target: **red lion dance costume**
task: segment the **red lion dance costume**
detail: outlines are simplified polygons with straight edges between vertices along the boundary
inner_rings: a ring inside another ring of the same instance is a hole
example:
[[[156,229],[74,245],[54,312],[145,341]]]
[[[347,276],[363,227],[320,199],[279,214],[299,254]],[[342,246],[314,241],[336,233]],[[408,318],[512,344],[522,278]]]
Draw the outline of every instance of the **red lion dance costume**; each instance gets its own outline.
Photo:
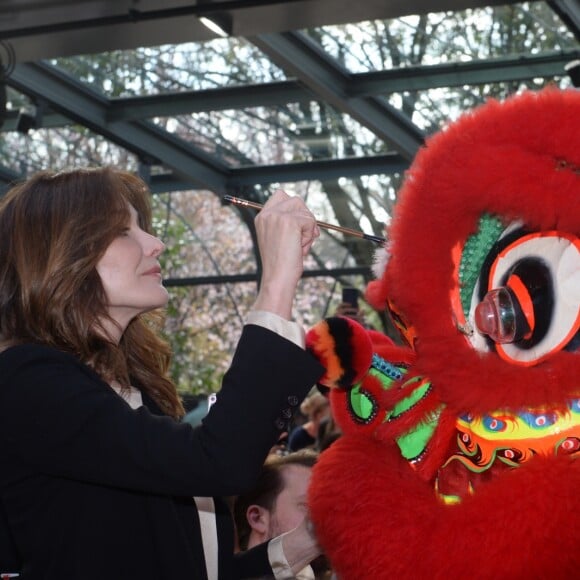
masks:
[[[345,434],[323,454],[315,468],[310,493],[311,514],[320,542],[341,580],[500,578],[552,579],[580,577],[580,91],[547,89],[511,97],[504,102],[490,101],[429,139],[407,174],[387,237],[383,260],[376,264],[377,279],[369,284],[365,296],[375,308],[387,308],[407,344],[402,347],[344,317],[324,320],[308,332],[307,345],[328,368],[322,383],[331,387],[332,409]]]

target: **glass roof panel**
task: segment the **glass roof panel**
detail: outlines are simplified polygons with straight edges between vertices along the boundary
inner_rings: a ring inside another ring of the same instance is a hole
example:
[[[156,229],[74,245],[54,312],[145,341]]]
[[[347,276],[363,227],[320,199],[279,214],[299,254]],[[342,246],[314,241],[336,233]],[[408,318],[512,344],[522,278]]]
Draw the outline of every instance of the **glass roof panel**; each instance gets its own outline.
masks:
[[[285,73],[268,60],[257,48],[242,38],[228,38],[203,42],[140,48],[135,50],[119,51],[55,59],[51,62],[78,80],[109,97],[122,97],[152,95],[181,91],[199,90],[285,80]]]
[[[155,123],[187,142],[213,155],[229,166],[236,167],[258,164],[274,164],[323,159],[340,159],[348,157],[385,153],[385,143],[351,117],[343,114],[327,104],[313,101],[307,104],[290,104],[277,107],[195,113],[191,115],[155,119]]]
[[[526,55],[542,52],[578,48],[578,43],[571,32],[546,2],[530,2],[462,11],[433,13],[381,21],[373,21],[335,26],[326,26],[308,31],[309,36],[321,44],[325,50],[353,73],[358,73],[420,65],[431,65],[449,62],[463,62],[505,55],[521,54]]]
[[[139,162],[134,155],[86,128],[76,125],[71,125],[66,127],[45,129],[35,129],[25,133],[14,131],[0,133],[0,164],[17,175],[24,176],[40,170],[81,166],[114,165],[130,171],[136,171]]]
[[[252,253],[252,241],[247,228],[233,208],[222,204],[217,196],[206,191],[197,190],[154,195],[152,203],[156,218],[154,225],[157,233],[167,245],[164,257],[164,277],[174,278],[255,272],[255,259]]]
[[[314,180],[289,183],[272,183],[269,190],[282,189],[293,195],[300,195],[318,220],[335,225],[341,225],[367,234],[383,236],[385,226],[390,222],[390,216],[402,176],[398,175],[373,175],[352,179],[344,178],[323,182]],[[365,255],[370,259],[376,247],[373,242],[332,230],[322,228],[320,238],[316,244],[315,252],[317,259],[318,267],[336,268],[356,266],[356,261],[351,254]],[[345,255],[345,248],[350,252]]]
[[[484,103],[487,98],[503,99],[512,94],[529,88],[537,90],[549,84],[554,84],[563,88],[571,85],[569,77],[563,75],[552,79],[539,78],[528,81],[511,81],[475,86],[466,85],[459,87],[445,87],[429,89],[401,94],[393,94],[387,95],[388,100],[394,107],[404,108],[411,117],[413,122],[428,134],[435,132],[451,121],[455,120],[466,111]]]
[[[166,242],[166,249],[162,257],[165,280],[226,275],[253,274],[257,271],[250,234],[236,207],[223,205],[218,197],[201,191],[188,191],[178,193],[155,195],[153,201],[156,233]],[[251,306],[255,296],[256,282],[229,284],[203,284],[195,290],[197,298],[191,296],[187,299],[195,304],[199,300],[221,300],[225,312],[232,316],[232,310],[236,310],[241,321]],[[301,299],[297,305],[298,317],[312,323],[326,307],[326,295],[330,296],[329,286],[333,279],[311,278],[302,282]],[[324,265],[328,267],[341,266],[354,266],[346,249],[327,238],[322,238],[317,246],[320,252],[325,254]],[[210,319],[220,319],[209,308],[187,314],[200,326],[210,325]],[[313,270],[322,267],[321,258],[311,255],[306,258],[305,270]],[[170,285],[173,299],[179,300],[180,293],[176,287]],[[322,297],[317,301],[312,298],[316,296]]]

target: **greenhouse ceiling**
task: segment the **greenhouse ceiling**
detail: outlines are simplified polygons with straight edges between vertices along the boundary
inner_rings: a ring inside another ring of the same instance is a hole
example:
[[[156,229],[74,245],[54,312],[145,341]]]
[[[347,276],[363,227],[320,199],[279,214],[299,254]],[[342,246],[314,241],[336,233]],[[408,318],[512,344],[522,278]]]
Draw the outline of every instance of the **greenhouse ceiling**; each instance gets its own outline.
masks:
[[[227,192],[263,203],[272,187],[315,183],[326,198],[323,216],[346,227],[367,229],[381,235],[384,219],[375,209],[382,206],[388,215],[402,175],[426,137],[462,112],[492,97],[502,98],[516,91],[552,84],[571,87],[580,61],[580,2],[576,0],[541,2],[486,2],[462,0],[296,0],[292,1],[192,0],[2,0],[0,7],[0,180],[4,187],[36,170],[57,164],[58,151],[70,165],[81,161],[74,134],[93,137],[94,153],[88,157],[108,160],[135,170],[147,179],[154,193],[200,189],[221,196]],[[356,267],[368,268],[370,250],[354,245],[350,248]],[[206,17],[223,26],[225,37],[211,31],[201,22]]]

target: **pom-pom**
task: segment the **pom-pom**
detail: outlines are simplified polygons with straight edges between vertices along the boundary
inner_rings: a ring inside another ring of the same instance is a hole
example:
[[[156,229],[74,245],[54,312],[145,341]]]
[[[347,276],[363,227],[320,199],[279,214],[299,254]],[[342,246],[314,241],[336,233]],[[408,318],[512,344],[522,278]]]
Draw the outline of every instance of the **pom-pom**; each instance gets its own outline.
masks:
[[[371,340],[365,328],[354,320],[346,317],[333,317],[321,321],[309,330],[306,336],[306,347],[319,361],[327,370],[318,383],[330,388],[348,388],[361,381],[370,368],[373,350]]]

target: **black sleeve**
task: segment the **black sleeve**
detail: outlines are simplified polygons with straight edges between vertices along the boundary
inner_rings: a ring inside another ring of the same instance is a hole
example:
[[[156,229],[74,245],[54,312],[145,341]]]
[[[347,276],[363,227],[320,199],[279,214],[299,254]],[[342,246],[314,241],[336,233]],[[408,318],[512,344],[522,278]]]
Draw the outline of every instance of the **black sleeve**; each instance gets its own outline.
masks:
[[[20,568],[20,559],[10,532],[4,510],[4,505],[0,502],[0,576],[1,578],[3,573],[16,573]]]
[[[268,542],[266,542],[246,551],[238,553],[234,556],[236,578],[241,580],[245,579],[260,578],[265,577],[270,578],[274,578],[272,569],[269,560],[267,551],[268,547]]]
[[[278,437],[281,419],[287,415],[291,406],[299,403],[323,371],[318,363],[303,350],[272,332],[257,326],[246,326],[216,402],[200,428],[195,428],[167,417],[155,416],[143,407],[133,410],[89,369],[69,356],[47,348],[32,345],[10,348],[0,356],[0,438],[21,470],[15,469],[14,478],[33,472],[155,493],[182,495],[236,495],[252,485],[268,451]]]

